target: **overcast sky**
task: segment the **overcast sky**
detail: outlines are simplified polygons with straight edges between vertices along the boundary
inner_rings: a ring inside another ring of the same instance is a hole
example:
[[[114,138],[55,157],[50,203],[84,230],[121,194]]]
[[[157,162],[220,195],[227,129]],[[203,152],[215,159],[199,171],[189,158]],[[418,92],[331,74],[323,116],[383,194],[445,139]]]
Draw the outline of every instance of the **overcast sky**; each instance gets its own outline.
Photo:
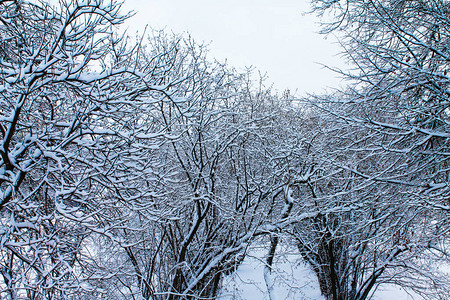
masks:
[[[321,93],[327,87],[337,87],[340,81],[332,71],[323,68],[319,63],[338,66],[344,65],[338,54],[340,50],[333,37],[326,38],[318,34],[319,26],[315,23],[319,20],[313,15],[304,14],[310,9],[309,0],[125,0],[124,10],[133,10],[137,13],[128,23],[129,31],[142,30],[147,24],[156,29],[166,29],[176,33],[189,32],[196,41],[209,43],[210,52],[212,56],[222,61],[226,59],[229,64],[238,68],[253,66],[266,73],[276,89],[281,90],[288,88],[293,92],[297,89],[297,96],[307,92]]]

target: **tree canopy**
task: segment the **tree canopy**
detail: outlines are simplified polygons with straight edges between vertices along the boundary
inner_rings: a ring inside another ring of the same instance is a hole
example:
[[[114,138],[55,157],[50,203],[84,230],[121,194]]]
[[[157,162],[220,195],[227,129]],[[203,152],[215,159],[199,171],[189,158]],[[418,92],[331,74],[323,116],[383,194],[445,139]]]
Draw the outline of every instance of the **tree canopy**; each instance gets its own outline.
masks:
[[[112,1],[60,1],[55,7],[45,2],[0,0],[0,297],[8,299],[214,299],[219,295],[223,278],[238,269],[253,242],[268,245],[264,273],[270,298],[272,267],[281,242],[294,247],[317,276],[320,289],[326,299],[368,299],[381,284],[392,283],[414,291],[427,299],[444,299],[450,287],[450,281],[438,267],[449,262],[449,171],[448,44],[450,12],[449,1],[312,1],[316,13],[326,17],[325,32],[339,30],[347,58],[354,63],[348,87],[333,93],[296,98],[287,91],[279,95],[253,70],[240,71],[209,58],[206,47],[185,36],[156,31],[133,39],[116,29],[131,16],[121,12],[121,5]]]

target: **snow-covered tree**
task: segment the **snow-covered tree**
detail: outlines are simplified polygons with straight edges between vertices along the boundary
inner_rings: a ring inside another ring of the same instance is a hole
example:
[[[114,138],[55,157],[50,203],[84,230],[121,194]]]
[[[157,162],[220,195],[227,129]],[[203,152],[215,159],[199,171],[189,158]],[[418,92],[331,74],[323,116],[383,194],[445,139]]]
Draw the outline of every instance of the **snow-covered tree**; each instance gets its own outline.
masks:
[[[212,297],[218,293],[223,275],[234,270],[241,261],[252,238],[259,234],[272,215],[276,216],[286,180],[278,149],[281,107],[271,92],[260,83],[254,87],[250,72],[241,74],[219,63],[209,63],[204,47],[187,38],[157,34],[131,42],[130,38],[118,34],[116,29],[128,16],[119,15],[120,4],[97,1],[61,1],[56,8],[41,2],[4,1],[0,3],[1,14],[2,56],[0,61],[1,87],[1,200],[1,294],[10,298],[48,299],[53,298],[91,299],[114,298],[162,299]]]
[[[1,1],[0,6],[0,34],[2,39],[0,65],[1,98],[0,103],[1,118],[0,122],[1,142],[0,157],[1,186],[0,205],[2,241],[0,247],[2,280],[0,284],[2,297],[35,299],[66,298],[78,291],[96,289],[88,283],[104,275],[97,269],[91,269],[86,257],[93,247],[89,239],[93,234],[102,235],[120,243],[120,238],[112,234],[122,224],[124,216],[114,212],[125,207],[133,207],[139,201],[151,198],[153,190],[142,188],[156,180],[143,178],[152,169],[152,152],[166,139],[164,125],[153,121],[152,112],[163,99],[167,99],[166,91],[177,82],[166,80],[164,73],[169,67],[164,60],[171,61],[174,51],[170,54],[161,52],[146,64],[139,64],[140,44],[130,47],[122,37],[115,36],[114,29],[129,17],[119,13],[120,6],[114,2],[92,1],[61,1],[56,8],[43,2],[31,3],[24,1]]]
[[[357,173],[366,172],[370,174],[380,172],[395,163],[395,155],[386,155],[380,158],[377,152],[353,151],[356,144],[371,149],[377,140],[378,135],[372,135],[364,128],[343,123],[338,119],[325,115],[322,110],[310,109],[305,120],[314,136],[304,142],[309,147],[303,147],[303,156],[307,161],[302,165],[311,165],[308,177],[300,177],[298,187],[291,193],[295,203],[289,222],[292,226],[287,230],[291,236],[290,240],[298,249],[302,258],[317,275],[322,294],[329,299],[368,299],[380,284],[393,283],[409,287],[413,281],[415,290],[428,292],[431,297],[431,286],[435,287],[437,292],[445,290],[445,275],[438,276],[437,264],[422,265],[421,260],[425,258],[430,262],[434,259],[429,244],[439,242],[439,232],[433,221],[434,214],[425,207],[417,205],[416,199],[410,197],[411,188],[366,178]],[[341,109],[336,106],[329,110],[336,113]],[[410,281],[416,274],[421,280]]]
[[[341,102],[347,106],[353,106],[353,111],[347,107],[345,117],[348,121],[366,128],[372,133],[377,133],[385,139],[379,141],[378,152],[392,152],[404,157],[406,164],[398,164],[376,176],[378,180],[417,186],[418,195],[423,203],[433,209],[448,212],[448,132],[449,128],[448,93],[448,79],[449,39],[448,22],[450,18],[449,1],[313,1],[318,12],[334,16],[334,22],[327,24],[326,30],[341,29],[342,43],[347,50],[347,57],[353,62],[356,69],[350,72],[349,77],[354,80],[354,87],[348,91],[349,95],[341,98]]]
[[[272,147],[278,147],[281,108],[273,95],[261,85],[255,86],[247,73],[240,74],[218,63],[209,63],[201,53],[202,48],[185,40],[187,48],[179,52],[189,51],[192,62],[188,70],[194,70],[193,76],[185,80],[169,97],[173,100],[160,106],[160,118],[170,130],[170,134],[176,137],[165,144],[158,154],[170,177],[162,192],[154,196],[153,204],[169,211],[135,236],[127,236],[126,254],[134,270],[124,272],[119,276],[124,286],[130,282],[122,278],[131,278],[127,274],[135,272],[136,281],[144,298],[167,299],[206,297],[214,298],[219,293],[223,276],[235,270],[245,255],[248,246],[255,236],[267,233],[266,226],[273,220],[278,220],[279,204],[283,202],[280,192],[285,184],[285,175],[277,161],[282,158],[275,158],[279,152],[272,151]]]
[[[356,68],[346,74],[351,81],[349,88],[342,92],[323,97],[316,97],[310,102],[328,117],[333,130],[326,137],[330,144],[320,150],[327,169],[336,170],[323,173],[323,180],[318,177],[315,198],[330,200],[322,202],[327,207],[332,203],[348,202],[357,205],[347,213],[343,210],[327,214],[326,222],[314,237],[299,233],[300,238],[316,242],[326,237],[325,232],[331,232],[323,252],[325,271],[334,271],[337,275],[334,285],[326,281],[322,290],[331,299],[339,299],[339,291],[354,290],[349,299],[362,299],[370,295],[370,290],[387,281],[409,287],[429,297],[442,298],[448,288],[448,280],[437,272],[439,260],[448,262],[448,133],[448,110],[447,79],[449,5],[447,1],[349,1],[312,1],[316,11],[326,16],[325,31],[337,30],[347,57]],[[346,244],[337,256],[345,260],[342,270],[332,270],[333,264],[326,250],[330,242]],[[347,274],[351,266],[347,262],[352,261],[366,274],[349,289],[349,283],[355,276],[339,278],[339,274]],[[320,255],[320,248],[312,246],[307,251]],[[326,292],[333,285],[334,292]],[[365,250],[356,254],[355,249]],[[367,266],[372,266],[366,271],[362,270]],[[363,263],[354,260],[363,259]]]

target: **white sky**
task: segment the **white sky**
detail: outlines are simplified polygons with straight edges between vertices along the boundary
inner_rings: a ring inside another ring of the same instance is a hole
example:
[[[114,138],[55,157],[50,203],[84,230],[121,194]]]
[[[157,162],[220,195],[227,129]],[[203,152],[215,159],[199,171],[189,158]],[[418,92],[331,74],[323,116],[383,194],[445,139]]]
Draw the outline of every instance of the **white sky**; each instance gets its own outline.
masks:
[[[318,34],[319,26],[315,24],[318,20],[314,15],[304,15],[310,9],[309,0],[125,0],[124,10],[134,10],[137,14],[126,24],[131,32],[142,31],[146,24],[157,29],[166,29],[176,33],[189,32],[195,41],[210,43],[210,55],[222,61],[226,59],[229,64],[238,68],[253,66],[269,76],[269,81],[274,83],[274,87],[281,91],[288,87],[293,92],[297,90],[297,95],[307,92],[314,93],[322,93],[326,87],[338,87],[340,81],[334,72],[323,68],[319,63],[334,66],[344,66],[342,60],[338,54],[340,50],[332,37],[325,38]]]

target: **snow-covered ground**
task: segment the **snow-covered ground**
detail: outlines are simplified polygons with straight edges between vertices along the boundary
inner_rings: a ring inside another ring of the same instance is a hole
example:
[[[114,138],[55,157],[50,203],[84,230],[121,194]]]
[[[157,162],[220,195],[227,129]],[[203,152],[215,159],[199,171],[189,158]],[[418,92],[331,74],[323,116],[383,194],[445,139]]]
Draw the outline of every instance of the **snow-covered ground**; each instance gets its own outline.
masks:
[[[274,280],[274,293],[277,300],[293,299],[298,300],[324,300],[324,297],[320,294],[318,282],[312,270],[299,259],[298,253],[283,250],[283,255],[277,256],[274,266],[273,276]],[[236,300],[240,299],[251,300],[269,300],[267,289],[264,279],[264,258],[267,253],[266,248],[258,247],[250,250],[248,255],[236,272],[228,276],[224,280],[224,287],[221,296],[217,299],[224,300]],[[379,288],[373,296],[372,300],[415,300],[420,298],[412,296],[400,288],[393,286],[385,286]]]
[[[318,287],[318,283],[313,272],[306,267],[303,263],[298,263],[295,253],[287,253],[282,256],[277,256],[274,266],[273,276],[274,278],[274,289],[277,299],[296,299],[300,300],[313,299],[324,299],[320,294]],[[264,279],[264,261],[263,259],[267,252],[265,248],[254,248],[239,267],[237,271],[224,279],[224,288],[220,300],[245,299],[255,299],[268,300],[267,289]]]

